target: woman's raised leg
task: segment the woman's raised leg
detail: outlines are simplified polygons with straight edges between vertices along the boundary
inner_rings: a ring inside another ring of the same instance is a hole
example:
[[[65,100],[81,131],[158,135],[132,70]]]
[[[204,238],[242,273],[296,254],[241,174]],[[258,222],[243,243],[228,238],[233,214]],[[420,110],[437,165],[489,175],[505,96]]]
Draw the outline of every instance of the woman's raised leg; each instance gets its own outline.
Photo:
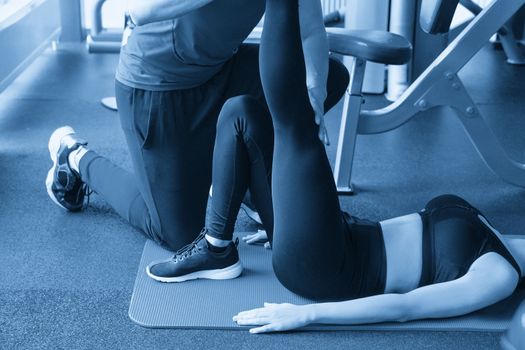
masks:
[[[314,113],[309,101],[306,83],[306,76],[299,22],[298,0],[267,0],[265,25],[260,52],[260,63],[261,77],[266,99],[273,119],[275,139],[273,163],[272,188],[274,214],[273,263],[275,272],[279,280],[289,289],[304,296],[319,299],[332,299],[348,292],[350,280],[344,281],[341,274],[348,269],[345,232],[334,180],[324,147],[318,138],[318,127],[314,121]]]

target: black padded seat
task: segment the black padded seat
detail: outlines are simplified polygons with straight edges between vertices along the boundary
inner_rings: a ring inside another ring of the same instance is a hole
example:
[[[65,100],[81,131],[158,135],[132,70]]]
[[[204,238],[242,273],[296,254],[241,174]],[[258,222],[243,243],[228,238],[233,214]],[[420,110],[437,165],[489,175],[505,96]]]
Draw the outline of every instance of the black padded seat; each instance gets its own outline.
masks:
[[[363,59],[368,61],[385,64],[398,65],[405,64],[411,59],[412,51],[412,46],[409,41],[402,36],[384,31],[364,30],[353,30],[338,28],[327,28],[328,39],[331,52]]]

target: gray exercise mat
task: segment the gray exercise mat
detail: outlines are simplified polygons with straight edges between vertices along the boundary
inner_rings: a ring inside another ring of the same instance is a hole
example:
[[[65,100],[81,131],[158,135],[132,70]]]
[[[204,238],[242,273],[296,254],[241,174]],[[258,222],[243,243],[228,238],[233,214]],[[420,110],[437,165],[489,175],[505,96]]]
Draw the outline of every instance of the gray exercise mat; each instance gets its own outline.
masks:
[[[175,284],[169,284],[157,282],[148,277],[145,271],[146,267],[150,262],[170,257],[172,253],[160,247],[151,241],[146,241],[139,268],[129,309],[129,317],[138,324],[145,327],[162,328],[235,329],[242,330],[247,328],[237,326],[231,319],[237,312],[263,306],[263,302],[288,302],[298,304],[308,303],[309,301],[290,292],[281,285],[273,274],[271,266],[271,251],[265,249],[261,246],[251,246],[241,242],[239,246],[239,252],[244,268],[243,274],[238,279],[222,281],[198,280]],[[318,330],[428,330],[501,331],[506,329],[514,312],[519,304],[525,297],[525,290],[522,286],[512,297],[489,308],[466,316],[448,319],[417,321],[405,323],[392,323],[357,326],[315,325],[307,328]]]

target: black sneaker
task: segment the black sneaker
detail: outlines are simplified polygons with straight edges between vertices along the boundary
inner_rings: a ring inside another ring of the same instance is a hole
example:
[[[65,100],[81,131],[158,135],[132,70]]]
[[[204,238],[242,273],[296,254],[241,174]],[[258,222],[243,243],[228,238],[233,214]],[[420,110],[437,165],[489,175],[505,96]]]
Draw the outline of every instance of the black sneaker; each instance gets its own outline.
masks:
[[[87,142],[76,137],[75,131],[69,125],[55,130],[51,136],[48,145],[49,153],[54,164],[49,171],[46,180],[46,186],[49,197],[59,206],[70,211],[80,211],[83,207],[86,194],[89,190],[86,185],[81,179],[78,173],[72,170],[68,162],[68,155],[79,147],[87,145]],[[77,142],[71,146],[65,145],[64,138],[67,134]]]
[[[226,247],[219,252],[212,250],[209,244],[205,238],[205,230],[190,244],[177,251],[175,255],[170,259],[163,261],[151,263],[146,270],[149,277],[161,282],[182,282],[195,279],[212,279],[216,280],[231,279],[238,277],[242,272],[243,268],[239,260],[236,244],[232,242]]]

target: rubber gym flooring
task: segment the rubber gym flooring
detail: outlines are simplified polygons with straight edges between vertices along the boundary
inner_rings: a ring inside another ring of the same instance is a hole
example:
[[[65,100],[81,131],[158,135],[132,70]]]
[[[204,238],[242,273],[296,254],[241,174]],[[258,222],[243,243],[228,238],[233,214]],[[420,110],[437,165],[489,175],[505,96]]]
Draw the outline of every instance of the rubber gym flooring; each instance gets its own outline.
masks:
[[[115,214],[101,198],[94,195],[86,211],[76,214],[67,213],[55,206],[47,196],[44,181],[51,163],[46,148],[48,137],[55,128],[65,124],[71,125],[88,141],[93,149],[128,169],[130,164],[117,114],[103,108],[99,102],[102,97],[112,95],[114,70],[118,61],[117,55],[89,55],[83,47],[59,51],[46,50],[0,97],[0,267],[0,348],[96,349],[101,348],[188,349],[203,348],[268,349],[497,349],[501,334],[477,332],[301,332],[256,336],[247,332],[198,330],[150,330],[134,324],[127,314],[134,281],[145,239]],[[423,113],[396,131],[380,135],[360,136],[358,140],[354,179],[358,195],[351,197],[341,197],[342,208],[358,216],[379,220],[419,210],[433,196],[444,193],[455,193],[463,196],[483,211],[501,232],[517,234],[525,233],[525,190],[505,183],[486,167],[470,143],[453,113],[447,109]],[[525,68],[506,65],[502,52],[486,47],[459,74],[489,123],[510,154],[525,162],[524,118]],[[327,118],[332,143],[327,152],[333,162],[341,107],[340,103]],[[238,231],[256,230],[255,226],[241,212],[237,226]],[[368,98],[368,105],[384,105],[383,97]]]

